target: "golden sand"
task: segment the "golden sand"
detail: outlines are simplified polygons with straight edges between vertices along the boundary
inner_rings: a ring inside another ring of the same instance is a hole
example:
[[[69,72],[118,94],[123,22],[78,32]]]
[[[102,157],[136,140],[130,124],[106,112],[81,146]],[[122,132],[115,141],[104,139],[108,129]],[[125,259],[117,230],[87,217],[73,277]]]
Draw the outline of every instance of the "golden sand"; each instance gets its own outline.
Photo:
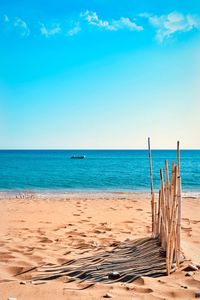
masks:
[[[150,200],[148,194],[127,193],[83,194],[46,195],[27,195],[20,197],[1,195],[0,206],[1,215],[0,220],[0,300],[7,300],[9,296],[22,300],[81,299],[102,299],[108,292],[116,299],[195,299],[195,292],[200,291],[200,271],[193,272],[192,276],[186,277],[182,268],[168,277],[152,278],[143,277],[132,283],[117,283],[109,285],[98,283],[87,289],[83,289],[86,283],[64,283],[66,278],[62,277],[43,284],[33,285],[30,281],[34,273],[34,268],[48,263],[57,264],[63,264],[69,260],[93,255],[99,251],[112,250],[112,243],[144,237],[151,236],[151,223]],[[189,260],[200,263],[200,198],[184,197],[183,202],[182,235],[182,247],[187,260],[183,266],[187,265]],[[33,270],[19,276],[15,275],[32,268]]]

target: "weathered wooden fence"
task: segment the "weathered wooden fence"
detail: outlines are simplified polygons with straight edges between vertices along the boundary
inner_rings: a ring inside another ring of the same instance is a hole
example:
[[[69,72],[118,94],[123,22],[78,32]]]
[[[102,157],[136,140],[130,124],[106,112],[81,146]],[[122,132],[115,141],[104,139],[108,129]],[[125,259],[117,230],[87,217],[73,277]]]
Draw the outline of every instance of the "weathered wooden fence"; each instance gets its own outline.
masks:
[[[150,172],[151,194],[152,223],[152,235],[159,238],[162,247],[166,253],[166,264],[167,274],[170,274],[170,272],[178,267],[183,257],[181,251],[181,210],[182,206],[181,191],[180,161],[180,155],[179,142],[177,142],[177,165],[172,161],[172,166],[171,177],[169,174],[168,162],[169,161],[165,160],[164,165],[164,175],[162,169],[160,169],[160,187],[158,197],[156,200],[153,185],[152,162],[150,143],[150,138],[148,138],[149,159],[150,163]]]

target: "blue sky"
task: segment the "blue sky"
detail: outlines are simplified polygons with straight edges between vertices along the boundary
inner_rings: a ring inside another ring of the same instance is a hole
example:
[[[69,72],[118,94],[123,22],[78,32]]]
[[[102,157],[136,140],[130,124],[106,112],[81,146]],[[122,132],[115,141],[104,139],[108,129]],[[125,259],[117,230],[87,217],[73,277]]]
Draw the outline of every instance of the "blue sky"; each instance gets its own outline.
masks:
[[[176,144],[176,140],[180,139],[182,148],[200,148],[199,127],[200,100],[200,6],[199,1],[150,1],[144,0],[103,1],[69,1],[65,0],[49,1],[28,1],[0,0],[0,138],[0,149],[37,148],[146,148],[147,137],[151,136],[153,148],[173,148]]]

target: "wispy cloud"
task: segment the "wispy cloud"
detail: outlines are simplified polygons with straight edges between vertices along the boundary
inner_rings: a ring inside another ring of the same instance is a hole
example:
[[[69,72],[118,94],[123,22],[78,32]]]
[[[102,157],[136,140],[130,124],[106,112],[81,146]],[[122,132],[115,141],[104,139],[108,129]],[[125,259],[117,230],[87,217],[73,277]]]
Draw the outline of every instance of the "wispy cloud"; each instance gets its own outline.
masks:
[[[7,15],[3,15],[3,21],[5,22],[9,22],[10,21],[8,16]]]
[[[23,36],[29,36],[30,34],[30,30],[26,22],[20,18],[16,18],[13,24],[13,26],[19,29],[20,30],[20,34]]]
[[[78,15],[76,19],[72,20],[67,24],[65,22],[53,23],[51,22],[47,25],[43,23],[39,23],[39,30],[37,29],[36,35],[40,34],[44,37],[47,38],[62,34],[69,37],[77,35],[81,30],[86,29],[89,25],[107,31],[117,31],[121,30],[136,31],[140,32],[149,27],[145,25],[144,18],[148,20],[149,24],[156,30],[156,40],[160,43],[175,35],[177,33],[188,32],[194,29],[200,30],[200,18],[191,14],[185,14],[177,12],[173,12],[163,15],[157,15],[146,13],[139,14],[135,19],[124,16],[117,19],[109,18],[104,19],[99,17],[99,15],[94,11],[86,10]],[[3,28],[9,32],[13,32],[14,31],[21,36],[26,37],[38,27],[38,23],[36,20],[36,24],[32,24],[32,29],[31,31],[27,23],[24,19],[17,17],[11,17],[6,14],[1,17],[4,25]]]
[[[90,25],[91,25],[106,29],[107,30],[113,31],[117,31],[121,29],[128,29],[132,31],[142,31],[143,29],[143,27],[138,25],[134,22],[129,19],[131,18],[125,17],[121,17],[121,18],[116,20],[114,19],[108,20],[104,20],[100,19],[96,12],[95,12],[87,10],[79,15],[89,24]]]
[[[121,17],[120,19],[116,20],[112,20],[112,26],[113,26],[115,30],[124,29],[126,28],[130,30],[131,31],[142,31],[144,29],[143,26],[138,25],[134,22],[129,19],[131,18],[125,17]]]
[[[158,16],[147,13],[140,14],[141,17],[147,18],[151,25],[155,27],[156,29],[156,40],[161,43],[166,39],[169,38],[178,32],[187,32],[192,30],[196,28],[196,29],[200,29],[200,21],[196,16],[188,14],[185,15],[181,13],[175,12],[171,12],[170,14]]]
[[[104,28],[106,28],[108,30],[113,30],[112,26],[110,25],[108,21],[100,19],[99,18],[96,12],[91,11],[87,10],[86,11],[81,13],[80,16],[81,17],[88,22],[88,24],[99,27]]]
[[[47,38],[51,36],[53,36],[59,33],[60,33],[61,29],[60,24],[55,24],[50,26],[52,27],[48,28],[42,23],[40,25],[40,31],[41,35],[45,36]]]
[[[30,35],[30,31],[29,27],[25,21],[21,18],[17,17],[13,18],[8,17],[8,15],[3,15],[3,21],[7,29],[11,31],[16,30],[20,36],[22,36],[26,37]]]
[[[69,30],[68,29],[67,35],[69,36],[73,36],[78,34],[81,30],[80,23],[78,23],[80,22],[76,23],[74,27]]]

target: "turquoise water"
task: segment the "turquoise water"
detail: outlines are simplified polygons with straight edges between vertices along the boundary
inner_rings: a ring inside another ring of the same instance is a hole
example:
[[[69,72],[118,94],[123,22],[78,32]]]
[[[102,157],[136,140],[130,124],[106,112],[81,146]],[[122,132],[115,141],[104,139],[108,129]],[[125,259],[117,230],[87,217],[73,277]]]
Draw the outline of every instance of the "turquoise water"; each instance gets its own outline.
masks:
[[[38,190],[79,191],[95,191],[99,190],[110,191],[149,191],[149,169],[148,152],[144,150],[47,150],[0,150],[0,190]],[[188,191],[200,191],[200,150],[181,150],[181,170],[183,190]],[[159,170],[163,165],[166,158],[171,166],[172,159],[176,161],[176,151],[172,150],[152,150],[153,164],[154,185],[156,189],[159,187]],[[73,155],[86,155],[86,159],[78,160],[69,159]]]

